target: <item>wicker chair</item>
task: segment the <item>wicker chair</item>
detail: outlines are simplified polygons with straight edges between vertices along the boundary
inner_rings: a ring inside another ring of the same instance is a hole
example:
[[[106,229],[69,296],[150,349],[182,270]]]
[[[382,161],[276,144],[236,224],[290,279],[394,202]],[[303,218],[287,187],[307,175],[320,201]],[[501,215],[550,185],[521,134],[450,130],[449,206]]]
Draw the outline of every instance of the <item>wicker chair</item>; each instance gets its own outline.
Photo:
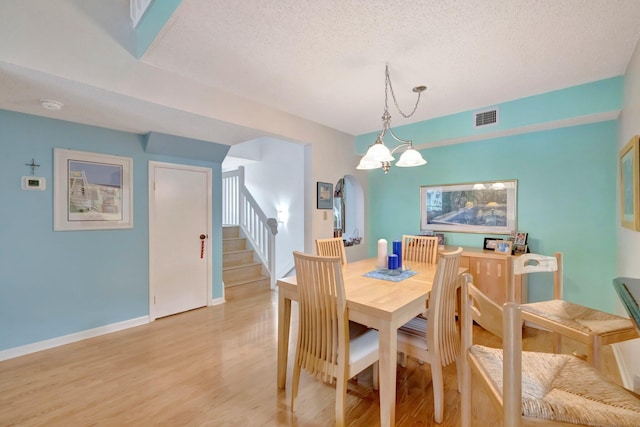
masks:
[[[472,379],[482,384],[491,400],[503,418],[503,425],[510,427],[533,426],[603,426],[636,427],[640,425],[640,399],[629,391],[603,378],[598,370],[573,355],[530,352],[522,352],[522,319],[520,307],[513,303],[505,303],[504,314],[501,308],[470,283],[463,283],[462,289],[465,300],[462,305],[463,338],[462,351],[463,373],[461,426],[468,427],[472,426]],[[473,321],[503,338],[503,350],[473,344]]]
[[[525,304],[521,306],[523,320],[533,323],[554,332],[553,347],[554,353],[559,353],[561,348],[561,338],[564,336],[582,343],[588,347],[588,357],[592,365],[596,368],[600,368],[601,346],[636,338],[638,334],[631,320],[563,300],[563,282],[562,253],[555,253],[553,257],[536,254],[525,254],[518,257],[511,257],[509,267],[511,271],[508,275],[510,279],[508,290],[508,301],[513,301],[515,276],[543,272],[554,272],[554,300]]]

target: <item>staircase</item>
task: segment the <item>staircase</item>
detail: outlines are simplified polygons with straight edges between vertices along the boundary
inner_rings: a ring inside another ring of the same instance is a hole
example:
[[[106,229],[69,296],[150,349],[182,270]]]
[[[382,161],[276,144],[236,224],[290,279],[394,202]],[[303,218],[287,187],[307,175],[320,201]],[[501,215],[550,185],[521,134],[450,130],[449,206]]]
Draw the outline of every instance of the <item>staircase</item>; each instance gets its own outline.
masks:
[[[223,226],[223,280],[225,287],[225,299],[228,301],[238,299],[255,294],[259,292],[266,292],[270,291],[270,276],[265,274],[262,263],[254,260],[254,251],[251,249],[247,249],[246,239],[240,236],[240,226]]]

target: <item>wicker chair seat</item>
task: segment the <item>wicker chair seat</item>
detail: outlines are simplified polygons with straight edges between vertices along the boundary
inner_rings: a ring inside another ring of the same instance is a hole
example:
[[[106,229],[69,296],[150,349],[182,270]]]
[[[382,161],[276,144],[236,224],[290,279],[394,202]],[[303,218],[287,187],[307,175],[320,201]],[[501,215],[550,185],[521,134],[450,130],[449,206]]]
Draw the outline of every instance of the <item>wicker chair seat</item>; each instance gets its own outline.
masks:
[[[607,313],[563,300],[548,300],[548,301],[526,304],[521,306],[523,313],[528,312],[554,321],[565,326],[590,334],[605,334],[617,331],[633,328],[633,325],[629,319]]]
[[[581,360],[570,355],[522,352],[522,416],[592,426],[606,426],[635,427],[640,426],[640,400],[624,389],[602,377],[598,371]],[[503,386],[503,350],[475,345],[469,350],[480,361],[493,384],[502,394]]]

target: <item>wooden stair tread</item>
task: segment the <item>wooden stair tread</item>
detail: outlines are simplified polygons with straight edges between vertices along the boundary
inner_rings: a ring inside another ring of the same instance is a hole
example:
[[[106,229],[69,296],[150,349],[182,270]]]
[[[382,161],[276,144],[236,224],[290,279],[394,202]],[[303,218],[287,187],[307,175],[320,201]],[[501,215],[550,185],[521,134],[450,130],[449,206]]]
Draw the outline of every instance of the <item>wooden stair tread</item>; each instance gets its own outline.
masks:
[[[254,262],[256,261],[249,263],[237,264],[225,266],[223,267],[223,271],[230,270],[245,268],[250,267],[260,266],[263,265],[259,262]]]
[[[239,254],[253,252],[253,250],[251,249],[245,249],[241,250],[225,251],[224,250],[223,255]]]
[[[271,285],[269,276],[264,274],[263,264],[253,258],[254,250],[246,246],[246,238],[239,235],[239,226],[223,226],[223,264],[222,268],[225,291],[225,300],[231,300],[245,298],[254,295],[258,292],[266,292],[270,291]]]
[[[269,280],[269,277],[264,275],[259,275],[261,276],[257,276],[250,278],[246,278],[241,280],[233,281],[229,281],[225,282],[225,288],[255,283],[255,282],[259,282],[265,280]]]

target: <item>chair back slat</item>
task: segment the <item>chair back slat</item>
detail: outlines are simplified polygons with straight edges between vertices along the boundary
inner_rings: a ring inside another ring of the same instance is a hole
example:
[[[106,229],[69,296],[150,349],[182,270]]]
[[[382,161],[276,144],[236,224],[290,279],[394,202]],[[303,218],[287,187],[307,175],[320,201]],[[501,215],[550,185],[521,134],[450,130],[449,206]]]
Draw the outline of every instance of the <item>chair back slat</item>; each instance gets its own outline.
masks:
[[[552,272],[557,271],[558,265],[556,257],[542,255],[538,254],[531,253],[525,254],[513,258],[513,267],[514,265],[513,273],[517,275],[539,272]]]
[[[402,238],[402,261],[408,261],[435,264],[438,262],[438,238],[433,236],[425,236],[403,235]]]
[[[548,256],[532,253],[509,257],[507,276],[508,280],[507,295],[507,301],[511,302],[515,302],[515,276],[520,275],[544,272],[553,272],[553,281],[554,285],[553,290],[554,299],[562,299],[563,291],[563,269],[562,264],[563,260],[562,253],[557,252],[552,256]]]
[[[342,265],[347,263],[346,253],[345,249],[344,242],[341,237],[338,238],[316,239],[316,253],[320,256],[340,257]]]
[[[349,354],[348,318],[340,257],[323,257],[294,252],[294,257],[299,297],[299,319],[297,363],[309,373],[331,384],[337,373],[338,366],[348,363],[344,355]],[[341,346],[346,351],[337,351]]]
[[[460,353],[460,336],[456,321],[456,310],[457,290],[460,284],[458,272],[461,254],[463,250],[460,246],[457,250],[447,253],[440,253],[429,301],[427,328],[427,348],[438,349],[440,363],[445,366],[456,360]]]

